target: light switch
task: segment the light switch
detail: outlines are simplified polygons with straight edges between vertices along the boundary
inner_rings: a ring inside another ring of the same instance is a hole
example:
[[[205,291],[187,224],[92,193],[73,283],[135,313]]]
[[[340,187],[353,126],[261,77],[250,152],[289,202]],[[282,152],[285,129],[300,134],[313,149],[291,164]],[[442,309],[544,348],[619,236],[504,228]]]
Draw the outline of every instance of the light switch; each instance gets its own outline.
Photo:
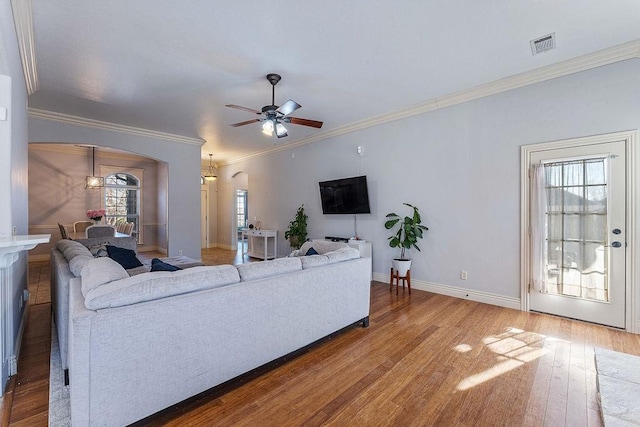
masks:
[[[7,119],[7,108],[5,107],[0,107],[0,120],[2,121],[6,121]]]

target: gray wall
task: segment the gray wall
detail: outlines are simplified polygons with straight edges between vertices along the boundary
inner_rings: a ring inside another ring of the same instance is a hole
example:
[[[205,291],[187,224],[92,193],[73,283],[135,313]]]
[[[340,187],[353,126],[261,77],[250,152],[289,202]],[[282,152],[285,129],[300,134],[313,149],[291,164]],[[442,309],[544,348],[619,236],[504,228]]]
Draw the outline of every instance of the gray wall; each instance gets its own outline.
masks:
[[[200,211],[191,207],[200,205],[200,144],[178,143],[154,137],[127,134],[112,130],[94,128],[33,117],[29,119],[29,143],[51,143],[88,144],[119,149],[168,163],[166,193],[168,210],[166,219],[167,229],[166,247],[170,256],[178,255],[180,251],[186,256],[200,260]],[[162,237],[158,244],[162,244]]]
[[[249,217],[257,215],[264,227],[279,229],[279,254],[286,255],[290,249],[282,236],[298,205],[304,203],[309,219],[310,237],[317,238],[328,235],[351,237],[354,231],[352,216],[322,215],[317,181],[363,174],[367,175],[372,213],[358,216],[358,236],[373,243],[373,271],[389,276],[390,260],[399,253],[387,246],[388,233],[383,226],[385,215],[390,212],[404,213],[402,203],[407,202],[418,206],[423,214],[423,222],[430,228],[420,245],[422,252],[412,251],[412,279],[520,299],[520,145],[640,128],[640,59],[634,59],[506,92],[436,111],[373,127],[331,139],[225,166],[220,173],[219,194],[219,237],[224,243],[231,232],[226,214],[230,209],[231,176],[240,170],[249,173]],[[460,270],[468,270],[468,281],[460,280]],[[365,150],[361,157],[355,151],[359,144]]]
[[[98,189],[93,190],[85,189],[85,176],[92,174],[91,149],[59,144],[29,144],[29,229],[31,234],[52,233],[50,245],[40,245],[30,252],[30,255],[48,255],[50,249],[60,237],[57,222],[62,223],[70,229],[75,221],[88,220],[85,213],[89,209],[100,209],[103,205],[103,192]],[[131,168],[143,170],[143,181],[141,207],[142,219],[141,227],[143,244],[138,250],[151,249],[166,250],[166,246],[159,246],[160,239],[166,245],[166,222],[159,221],[159,211],[166,212],[166,180],[158,172],[159,161],[123,153],[105,152],[97,148],[95,152],[95,170],[98,175],[101,166],[120,167],[123,172]],[[165,188],[164,192],[159,191],[159,186]],[[164,220],[167,215],[161,215]]]
[[[0,197],[0,237],[11,236],[14,225],[19,235],[27,234],[28,197],[27,192],[28,179],[27,144],[27,93],[21,64],[10,2],[6,1],[0,3],[0,107],[8,108],[8,119],[0,122]],[[10,300],[1,302],[1,319],[8,319],[9,325],[2,324],[0,340],[5,343],[13,343],[11,347],[19,345],[17,341],[20,331],[20,325],[25,313],[25,306],[20,304],[23,292],[27,287],[27,256],[23,251],[6,276],[10,279],[9,288],[6,292]],[[7,361],[3,359],[0,377],[0,385],[3,391],[9,374]],[[5,328],[10,336],[5,336]]]

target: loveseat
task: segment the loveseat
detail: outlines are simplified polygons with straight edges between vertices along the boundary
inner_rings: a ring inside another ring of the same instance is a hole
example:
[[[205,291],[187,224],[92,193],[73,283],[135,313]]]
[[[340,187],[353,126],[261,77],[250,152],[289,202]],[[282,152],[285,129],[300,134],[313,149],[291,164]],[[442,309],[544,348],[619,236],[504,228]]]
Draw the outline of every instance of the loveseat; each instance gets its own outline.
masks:
[[[57,242],[50,252],[50,279],[53,316],[60,349],[62,366],[65,371],[66,384],[68,380],[68,363],[67,359],[68,349],[68,336],[69,282],[71,278],[80,276],[81,270],[88,260],[98,256],[104,256],[108,255],[106,246],[112,246],[131,252],[134,256],[138,254],[136,237],[102,237],[72,240],[64,239]],[[177,257],[161,258],[162,261],[184,268],[204,265],[198,260],[194,260],[183,256]],[[151,271],[150,262],[145,262],[140,266],[133,267],[127,270],[129,276]]]
[[[95,425],[126,425],[286,356],[344,328],[357,323],[368,326],[370,299],[369,260],[360,257],[357,250],[346,247],[307,256],[296,256],[234,266],[228,265],[196,267],[174,272],[149,272],[130,277],[120,265],[107,258],[89,259],[79,276],[69,279],[69,347],[68,354],[72,424],[76,426]]]

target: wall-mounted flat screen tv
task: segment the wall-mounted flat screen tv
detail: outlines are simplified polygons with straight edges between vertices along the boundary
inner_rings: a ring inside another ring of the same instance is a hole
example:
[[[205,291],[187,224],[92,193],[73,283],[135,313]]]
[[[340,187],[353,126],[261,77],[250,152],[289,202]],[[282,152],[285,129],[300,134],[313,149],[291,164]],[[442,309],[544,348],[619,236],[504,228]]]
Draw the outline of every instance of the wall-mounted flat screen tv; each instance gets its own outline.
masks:
[[[360,176],[327,181],[319,182],[320,191],[323,214],[357,214],[370,213],[370,209],[366,176]]]

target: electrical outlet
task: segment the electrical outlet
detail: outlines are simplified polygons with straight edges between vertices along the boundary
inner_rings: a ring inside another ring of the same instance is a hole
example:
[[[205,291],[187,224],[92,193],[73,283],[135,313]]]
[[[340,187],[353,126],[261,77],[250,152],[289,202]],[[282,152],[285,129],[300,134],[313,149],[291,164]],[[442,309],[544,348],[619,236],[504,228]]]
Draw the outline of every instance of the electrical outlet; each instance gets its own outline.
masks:
[[[463,280],[467,280],[468,276],[468,275],[467,271],[462,270],[461,272],[460,270],[460,279]]]
[[[183,250],[180,250],[178,251],[180,256],[184,255],[183,254]]]

